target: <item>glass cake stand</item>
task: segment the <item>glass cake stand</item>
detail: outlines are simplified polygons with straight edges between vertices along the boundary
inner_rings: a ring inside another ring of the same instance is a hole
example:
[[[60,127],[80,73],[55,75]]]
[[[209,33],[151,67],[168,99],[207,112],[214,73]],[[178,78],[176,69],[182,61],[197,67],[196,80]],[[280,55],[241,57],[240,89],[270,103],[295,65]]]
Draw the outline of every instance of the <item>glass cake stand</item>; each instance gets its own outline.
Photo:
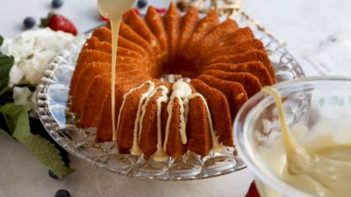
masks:
[[[50,64],[45,72],[43,77],[37,88],[38,115],[43,125],[54,140],[73,155],[101,168],[103,168],[112,172],[129,176],[165,180],[189,180],[200,179],[222,175],[238,171],[246,167],[233,147],[228,147],[220,153],[210,153],[207,157],[202,157],[193,153],[189,152],[179,159],[174,159],[170,158],[164,162],[158,162],[147,160],[142,156],[136,156],[125,154],[119,154],[115,144],[111,142],[105,143],[95,143],[95,139],[96,129],[80,129],[75,126],[75,121],[72,115],[67,108],[67,103],[69,99],[68,95],[71,77],[74,70],[77,58],[82,47],[89,35],[83,35],[78,37],[75,41],[58,55]],[[240,26],[250,26],[255,34],[264,44],[275,69],[278,81],[284,81],[304,77],[304,73],[299,64],[289,52],[272,36],[261,27],[251,20],[243,13],[239,12],[233,16]]]

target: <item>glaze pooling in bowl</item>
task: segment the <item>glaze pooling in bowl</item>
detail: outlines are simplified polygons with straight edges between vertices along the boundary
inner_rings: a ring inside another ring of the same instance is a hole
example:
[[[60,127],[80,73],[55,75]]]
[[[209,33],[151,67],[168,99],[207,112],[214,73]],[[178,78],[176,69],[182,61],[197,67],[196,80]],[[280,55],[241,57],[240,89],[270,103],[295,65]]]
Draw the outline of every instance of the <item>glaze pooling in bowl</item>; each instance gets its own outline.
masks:
[[[310,77],[286,82],[278,84],[275,87],[281,94],[284,105],[285,112],[291,133],[299,144],[310,153],[315,154],[319,150],[327,148],[334,148],[341,145],[345,148],[350,145],[351,139],[350,127],[351,87],[351,82],[350,78],[333,77]],[[235,132],[235,137],[238,141],[237,146],[239,154],[255,175],[258,187],[262,196],[332,196],[337,194],[331,190],[326,191],[320,189],[320,185],[315,186],[309,182],[305,176],[293,176],[294,179],[290,179],[281,171],[286,163],[286,154],[282,146],[281,135],[281,131],[278,123],[279,119],[276,115],[276,107],[271,97],[264,97],[262,93],[258,93],[247,102],[239,112],[234,124]],[[333,171],[329,171],[326,175],[332,177]],[[343,155],[342,150],[338,154]],[[349,173],[344,170],[344,174]]]

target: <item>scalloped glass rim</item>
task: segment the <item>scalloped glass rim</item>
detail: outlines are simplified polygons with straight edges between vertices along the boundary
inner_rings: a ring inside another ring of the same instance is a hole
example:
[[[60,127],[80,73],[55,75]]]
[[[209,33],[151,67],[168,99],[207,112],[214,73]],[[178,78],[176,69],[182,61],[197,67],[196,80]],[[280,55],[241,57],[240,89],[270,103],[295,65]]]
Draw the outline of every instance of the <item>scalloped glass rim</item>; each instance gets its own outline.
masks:
[[[38,114],[43,125],[54,140],[73,155],[92,164],[115,173],[136,177],[165,180],[190,180],[207,178],[226,174],[238,171],[246,167],[243,162],[238,156],[235,148],[226,148],[222,153],[211,153],[207,156],[202,158],[198,155],[188,152],[182,158],[175,160],[171,158],[164,162],[146,161],[142,156],[138,157],[129,155],[118,154],[112,142],[99,144],[94,143],[94,139],[95,129],[78,129],[72,123],[72,119],[67,109],[68,93],[71,76],[74,70],[76,60],[79,54],[81,48],[89,36],[87,35],[80,36],[57,56],[53,60],[45,71],[40,83],[37,88]],[[255,34],[264,44],[275,69],[278,81],[282,81],[304,77],[304,73],[300,65],[288,51],[273,37],[265,33],[262,29],[245,18],[243,14],[239,13],[233,17],[240,26],[250,26]]]

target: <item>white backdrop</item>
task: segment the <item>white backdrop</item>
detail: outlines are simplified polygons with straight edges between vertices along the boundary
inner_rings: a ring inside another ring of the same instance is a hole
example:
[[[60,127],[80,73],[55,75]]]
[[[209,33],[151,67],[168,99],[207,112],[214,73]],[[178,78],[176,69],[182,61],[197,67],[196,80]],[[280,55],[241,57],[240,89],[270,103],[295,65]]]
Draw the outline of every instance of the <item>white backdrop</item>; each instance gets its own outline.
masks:
[[[163,196],[171,197],[176,196],[244,196],[252,177],[248,169],[232,174],[207,180],[180,182],[166,182],[134,179],[109,173],[73,158],[72,165],[78,171],[61,181],[55,181],[48,177],[46,168],[37,161],[22,145],[15,142],[0,132],[0,197],[34,196],[41,197],[54,196],[55,191],[62,188],[70,191],[73,197],[82,196]],[[315,48],[321,40],[332,34],[340,32],[351,32],[351,0],[326,0],[322,1],[316,0],[243,0],[243,6],[246,11],[265,26],[273,35],[286,42],[288,47],[298,59],[310,50]],[[0,34],[6,37],[12,37],[22,31],[22,22],[25,16],[33,16],[38,18],[47,14],[50,9],[51,0],[32,0],[28,1],[22,0],[0,0]],[[81,33],[99,24],[98,15],[96,8],[96,0],[66,0],[64,6],[58,11],[74,21]],[[155,0],[158,5],[167,5],[169,0]]]

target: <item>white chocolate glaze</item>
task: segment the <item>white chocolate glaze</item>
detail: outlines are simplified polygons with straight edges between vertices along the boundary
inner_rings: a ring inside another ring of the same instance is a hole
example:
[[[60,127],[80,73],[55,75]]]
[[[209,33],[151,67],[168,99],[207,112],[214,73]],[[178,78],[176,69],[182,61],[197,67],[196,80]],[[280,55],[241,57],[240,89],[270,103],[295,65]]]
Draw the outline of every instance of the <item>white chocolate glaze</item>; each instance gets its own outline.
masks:
[[[264,87],[261,91],[272,96],[277,106],[281,131],[281,137],[277,139],[271,144],[273,148],[264,150],[263,158],[271,158],[271,168],[278,171],[277,175],[286,182],[315,196],[350,196],[351,192],[350,182],[351,178],[351,145],[350,141],[337,140],[336,135],[341,134],[337,127],[327,126],[327,120],[322,120],[321,123],[325,123],[319,127],[311,128],[312,132],[300,122],[301,125],[296,125],[290,132],[286,122],[284,110],[280,95],[278,91],[271,87]],[[304,136],[305,142],[305,146],[300,145],[303,140],[297,141],[298,138],[292,136],[293,133],[299,133],[299,135]],[[342,130],[344,137],[349,134],[350,130]],[[273,193],[267,192],[267,196],[273,196]],[[306,144],[309,144],[310,150],[306,147]],[[305,131],[305,135],[300,133]]]
[[[156,144],[157,149],[153,155],[151,157],[156,161],[165,161],[168,157],[168,156],[162,147],[162,124],[161,120],[162,120],[161,116],[162,108],[162,103],[166,103],[168,100],[168,95],[169,91],[167,87],[162,85],[153,89],[151,93],[150,93],[141,107],[141,115],[139,119],[137,119],[139,125],[138,129],[139,129],[138,143],[140,144],[141,136],[143,129],[142,127],[144,118],[146,113],[146,109],[151,100],[152,97],[160,91],[161,95],[157,98],[156,102],[157,116],[157,146]]]
[[[151,87],[154,88],[154,83],[151,81],[146,81],[146,82],[136,87],[131,89],[123,95],[123,99],[119,112],[118,117],[116,130],[119,131],[120,127],[120,121],[121,115],[124,109],[125,105],[126,102],[129,95],[133,93],[133,92],[138,90],[142,88],[146,85],[149,85],[149,91]],[[137,135],[135,135],[135,127],[134,125],[133,136],[133,147],[134,145],[134,141],[138,140],[137,139]],[[134,147],[134,151],[137,153],[142,151],[140,150],[139,152],[138,147]],[[138,113],[139,111],[140,105],[139,107],[138,105]],[[140,99],[139,101],[139,106],[140,104]],[[138,118],[138,114],[137,112],[137,116]]]
[[[98,8],[101,15],[110,20],[119,20],[126,11],[132,7],[135,1],[136,0],[98,0]]]
[[[150,95],[143,104],[142,106],[140,119],[138,120],[139,122],[139,130],[138,143],[140,143],[143,125],[143,121],[146,113],[146,109],[151,100],[152,97],[160,91],[161,91],[161,96],[157,99],[156,103],[157,113],[157,132],[161,134],[161,104],[168,101],[168,96],[167,96],[169,91],[168,88],[162,85],[157,87],[156,87]],[[162,140],[162,135],[161,137],[161,142]]]
[[[164,86],[160,86],[162,94],[161,95],[157,100],[157,148],[156,152],[152,155],[152,158],[156,161],[164,161],[166,160],[168,156],[162,146],[162,124],[161,120],[162,120],[161,116],[162,108],[162,103],[166,103],[168,101],[168,97],[169,89]]]
[[[189,97],[189,101],[190,100],[196,97],[197,97],[201,98],[204,104],[207,114],[208,126],[209,126],[212,143],[212,146],[211,151],[216,152],[221,152],[225,146],[221,143],[219,143],[218,136],[216,136],[216,133],[214,129],[210,111],[206,100],[202,94],[198,93],[194,93]]]
[[[166,152],[167,149],[167,145],[169,136],[169,132],[172,115],[173,109],[173,105],[176,99],[179,103],[180,107],[180,128],[179,130],[182,144],[187,144],[186,127],[187,114],[185,114],[185,112],[184,108],[188,108],[183,106],[188,103],[188,98],[192,93],[191,87],[190,87],[188,83],[179,80],[173,84],[173,91],[169,102],[167,106],[168,117],[166,125],[165,137],[165,141],[163,145],[163,148]]]
[[[174,83],[172,87],[173,91],[170,97],[168,97],[169,91],[167,87],[162,85],[155,87],[154,82],[148,81],[130,90],[123,95],[123,101],[119,111],[116,130],[120,130],[120,118],[129,95],[138,90],[148,85],[147,91],[142,94],[139,99],[136,117],[133,132],[133,144],[131,150],[131,155],[141,155],[142,151],[139,145],[143,128],[143,123],[148,105],[155,94],[161,92],[161,95],[157,99],[156,105],[157,113],[157,149],[151,157],[156,161],[164,161],[169,157],[166,153],[169,136],[170,125],[173,112],[173,106],[175,101],[179,102],[180,111],[179,124],[179,131],[182,144],[186,144],[187,142],[186,126],[188,121],[189,103],[190,99],[198,97],[203,101],[207,114],[208,123],[212,144],[211,152],[219,152],[223,150],[224,146],[223,144],[219,142],[219,138],[214,129],[211,114],[206,100],[202,94],[198,93],[192,93],[192,90],[187,79],[180,79]],[[167,103],[167,112],[168,114],[165,131],[165,138],[163,142],[162,138],[162,103]]]
[[[145,100],[150,97],[153,92],[154,88],[155,90],[155,85],[152,81],[148,81],[144,83],[144,85],[148,85],[148,90],[144,93],[143,93],[139,99],[138,107],[133,132],[133,144],[131,150],[131,154],[134,155],[141,155],[142,153],[142,151],[139,145],[138,140],[139,135],[138,133],[139,129],[138,128],[141,115],[141,112],[142,106]]]
[[[113,141],[117,141],[116,127],[115,104],[115,100],[116,66],[117,57],[118,41],[118,37],[121,20],[124,13],[133,6],[135,0],[98,0],[98,8],[101,15],[109,19],[111,26],[111,30],[112,38],[111,42],[112,46],[111,72],[111,111],[112,133],[112,137]]]
[[[139,124],[138,129],[139,129],[138,134],[138,143],[140,143],[141,137],[143,126],[143,121],[146,113],[146,109],[148,105],[149,104],[152,97],[158,92],[159,88],[160,87],[156,87],[156,89],[155,87],[148,98],[147,97],[144,103],[142,104],[141,109],[141,115],[138,121],[139,121],[138,124]]]

